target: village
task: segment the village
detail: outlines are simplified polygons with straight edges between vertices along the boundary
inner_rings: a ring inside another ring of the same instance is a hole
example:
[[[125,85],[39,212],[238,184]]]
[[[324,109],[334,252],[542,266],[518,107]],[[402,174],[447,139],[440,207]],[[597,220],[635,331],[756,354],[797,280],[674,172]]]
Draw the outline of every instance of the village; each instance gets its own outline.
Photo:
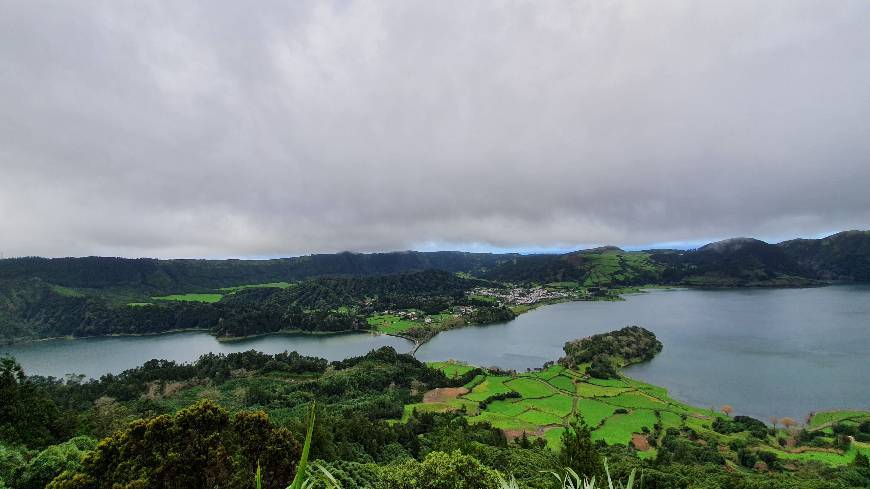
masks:
[[[470,294],[480,296],[491,297],[506,305],[530,305],[545,301],[556,300],[561,300],[571,298],[577,298],[577,292],[552,290],[541,287],[536,287],[526,288],[517,287],[508,289],[488,288],[476,288]]]

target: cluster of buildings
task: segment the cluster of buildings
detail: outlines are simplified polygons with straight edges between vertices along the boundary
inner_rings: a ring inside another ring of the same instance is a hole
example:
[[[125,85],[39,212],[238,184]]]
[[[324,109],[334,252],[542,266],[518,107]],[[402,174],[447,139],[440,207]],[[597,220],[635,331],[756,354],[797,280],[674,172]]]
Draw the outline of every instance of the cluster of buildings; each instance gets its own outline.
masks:
[[[547,289],[542,287],[533,287],[531,288],[514,288],[508,289],[478,288],[473,290],[471,294],[483,296],[492,297],[505,304],[514,305],[529,305],[548,300],[557,300],[571,297],[571,292]]]

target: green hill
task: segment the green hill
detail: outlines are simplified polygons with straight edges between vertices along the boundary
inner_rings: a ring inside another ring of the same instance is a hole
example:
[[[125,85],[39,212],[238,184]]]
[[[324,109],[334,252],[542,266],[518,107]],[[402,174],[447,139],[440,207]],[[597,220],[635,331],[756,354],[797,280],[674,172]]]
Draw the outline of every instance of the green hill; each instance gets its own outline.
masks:
[[[861,282],[870,280],[870,233],[863,231],[848,231],[817,240],[800,239],[774,245],[752,238],[735,238],[712,243],[693,250],[649,250],[642,252],[628,252],[612,247],[597,248],[558,255],[513,256],[481,274],[485,277],[494,280],[518,283],[537,283],[574,282],[583,286],[602,286],[609,287],[653,284],[719,287],[770,286],[810,286],[832,281]]]

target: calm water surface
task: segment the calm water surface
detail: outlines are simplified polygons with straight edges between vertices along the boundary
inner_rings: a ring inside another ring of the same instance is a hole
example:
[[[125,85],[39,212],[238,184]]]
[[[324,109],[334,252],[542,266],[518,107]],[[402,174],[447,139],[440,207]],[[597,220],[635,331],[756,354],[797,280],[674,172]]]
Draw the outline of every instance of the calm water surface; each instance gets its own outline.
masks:
[[[666,346],[652,362],[628,368],[628,375],[668,388],[673,396],[694,405],[707,407],[731,404],[737,412],[765,419],[771,415],[801,418],[813,410],[844,408],[870,409],[870,286],[837,286],[824,288],[763,290],[661,290],[627,296],[625,302],[575,302],[543,307],[504,324],[459,329],[441,333],[416,352],[420,360],[458,359],[479,365],[526,370],[560,357],[564,341],[635,324],[651,329]],[[207,333],[180,333],[154,336],[49,341],[0,347],[0,351],[14,354],[30,373],[59,376],[75,371],[92,377],[133,367],[155,357],[189,362],[208,352],[230,352],[254,349],[270,353],[288,350],[338,360],[389,344],[402,352],[411,350],[411,343],[396,337],[362,334],[324,336],[278,335],[221,344]]]
[[[226,353],[245,351],[253,349],[271,354],[295,350],[302,354],[336,360],[362,355],[373,349],[383,346],[391,346],[402,353],[413,349],[412,342],[392,336],[365,334],[309,335],[272,335],[228,342],[219,342],[212,336],[204,332],[183,332],[157,335],[96,338],[72,340],[50,340],[0,347],[0,352],[14,355],[28,373],[61,377],[68,373],[76,373],[95,378],[107,373],[117,373],[142,364],[153,358],[190,362],[209,352]]]
[[[731,404],[737,413],[766,419],[771,415],[801,418],[813,410],[844,408],[870,409],[870,286],[837,286],[807,289],[725,290],[662,290],[627,296],[625,302],[573,302],[540,308],[506,324],[462,329],[440,334],[416,353],[421,360],[455,358],[486,366],[498,366],[524,370],[561,356],[564,341],[635,324],[651,329],[664,344],[664,349],[653,361],[627,369],[628,375],[668,388],[672,396],[695,405],[707,407]]]

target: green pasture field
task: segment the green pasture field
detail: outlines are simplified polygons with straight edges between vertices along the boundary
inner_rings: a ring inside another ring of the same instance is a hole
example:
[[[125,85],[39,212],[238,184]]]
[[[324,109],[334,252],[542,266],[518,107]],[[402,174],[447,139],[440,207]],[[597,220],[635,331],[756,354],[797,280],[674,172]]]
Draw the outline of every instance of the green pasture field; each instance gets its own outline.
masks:
[[[800,453],[793,453],[781,450],[769,450],[776,454],[779,458],[787,460],[812,461],[820,462],[835,466],[846,465],[853,462],[858,451],[865,455],[870,456],[870,445],[854,443],[845,453],[840,453],[818,450],[807,450]]]
[[[516,400],[501,400],[490,403],[486,410],[495,413],[507,416],[518,416],[529,409],[529,406],[520,402],[516,402]]]
[[[197,293],[175,294],[160,296],[154,296],[150,299],[157,301],[176,301],[191,302],[214,303],[219,301],[226,295],[232,294],[242,290],[254,288],[280,288],[285,289],[296,285],[286,282],[271,282],[273,283],[252,284],[230,287],[218,288],[215,293]],[[153,303],[147,302],[134,302],[126,304],[130,306],[137,306],[150,305]]]
[[[669,428],[690,429],[702,436],[715,439],[724,447],[733,442],[751,442],[748,433],[719,434],[711,429],[713,419],[725,417],[722,413],[687,405],[669,397],[666,389],[630,378],[606,379],[584,378],[580,372],[556,365],[540,371],[508,375],[480,374],[466,385],[470,392],[453,400],[441,403],[406,405],[406,418],[413,408],[428,411],[458,410],[465,407],[469,423],[487,422],[500,429],[510,430],[513,435],[524,430],[531,436],[542,436],[550,448],[559,449],[563,429],[581,415],[592,431],[593,439],[624,446],[630,443],[633,433],[648,436],[655,431],[655,424],[661,424],[659,433],[664,433]],[[854,443],[849,452],[841,452],[812,449],[799,453],[782,450],[772,437],[758,445],[759,449],[775,452],[783,460],[812,460],[833,465],[850,464],[857,452],[870,453],[870,444]],[[858,421],[870,418],[870,413],[857,411],[819,412],[813,418],[814,426],[822,426],[833,421]],[[429,363],[450,375],[462,375],[475,367],[459,362],[447,361]],[[490,401],[483,410],[478,404],[493,395],[511,392],[518,392],[521,397]],[[637,455],[642,458],[654,457],[657,453],[654,447]]]
[[[650,255],[646,253],[635,252],[607,251],[602,253],[587,253],[582,255],[589,273],[582,285],[586,287],[616,284],[635,281],[644,274],[655,274],[662,268],[650,260]]]
[[[549,384],[556,388],[566,392],[572,393],[576,393],[576,387],[573,379],[563,375],[559,375],[550,379],[549,380]]]
[[[476,367],[461,362],[451,361],[441,361],[439,362],[426,362],[431,367],[440,370],[449,378],[457,378],[462,376],[475,369]]]
[[[574,401],[573,397],[564,395],[557,394],[548,397],[535,399],[524,399],[519,402],[537,411],[545,412],[566,418],[572,414]]]
[[[628,387],[628,383],[621,379],[603,379],[591,378],[587,380],[587,383],[600,386],[607,387]]]
[[[532,376],[546,381],[551,379],[557,376],[562,375],[573,377],[573,372],[566,369],[560,365],[554,365],[543,370],[535,372],[531,374]]]
[[[660,410],[668,408],[668,404],[659,399],[636,392],[626,392],[610,398],[604,401],[615,405],[626,408]]]
[[[287,289],[296,285],[288,282],[270,282],[272,283],[251,284],[220,288],[216,290],[229,294],[237,292],[241,290],[249,289],[254,288],[274,288]]]
[[[593,431],[592,435],[593,439],[603,439],[607,443],[613,445],[625,445],[630,441],[633,433],[642,433],[643,428],[645,427],[652,431],[654,425],[658,421],[653,411],[647,410],[637,410],[624,414],[615,414],[608,418],[601,427]]]
[[[219,301],[223,298],[223,294],[211,293],[190,293],[186,294],[175,294],[163,296],[159,296],[151,297],[152,300],[171,301],[202,302],[205,303],[214,303]]]
[[[384,314],[386,315],[378,315],[370,316],[367,320],[368,324],[374,328],[378,332],[390,334],[396,334],[401,333],[411,328],[415,327],[422,326],[422,322],[404,319],[396,315]]]
[[[471,390],[471,392],[462,397],[466,399],[479,402],[485,400],[492,395],[510,392],[512,389],[506,386],[505,382],[512,379],[511,377],[503,376],[497,376],[487,375],[484,379]]]
[[[579,413],[591,428],[596,428],[613,415],[617,407],[605,403],[598,400],[589,398],[579,399],[577,406]]]
[[[577,393],[582,397],[596,398],[603,397],[615,397],[627,392],[631,391],[631,389],[626,387],[603,387],[585,382],[577,383]]]
[[[505,383],[511,389],[521,394],[524,399],[542,398],[555,394],[559,391],[547,382],[529,377],[520,377],[510,380]]]
[[[870,420],[870,413],[863,411],[824,411],[822,412],[814,413],[809,422],[809,427],[816,427],[830,423],[839,421],[852,420],[859,421]]]
[[[470,422],[475,423],[488,422],[494,427],[504,430],[524,430],[530,433],[537,429],[537,425],[523,420],[518,417],[507,416],[487,411],[484,411],[477,415],[469,418]]]
[[[468,389],[472,389],[483,382],[485,379],[486,381],[487,376],[482,374],[477,374],[474,378],[464,385],[464,387]]]
[[[560,426],[564,425],[564,419],[556,415],[535,410],[529,410],[522,413],[517,416],[520,420],[529,422],[537,426],[544,426],[553,425]]]

